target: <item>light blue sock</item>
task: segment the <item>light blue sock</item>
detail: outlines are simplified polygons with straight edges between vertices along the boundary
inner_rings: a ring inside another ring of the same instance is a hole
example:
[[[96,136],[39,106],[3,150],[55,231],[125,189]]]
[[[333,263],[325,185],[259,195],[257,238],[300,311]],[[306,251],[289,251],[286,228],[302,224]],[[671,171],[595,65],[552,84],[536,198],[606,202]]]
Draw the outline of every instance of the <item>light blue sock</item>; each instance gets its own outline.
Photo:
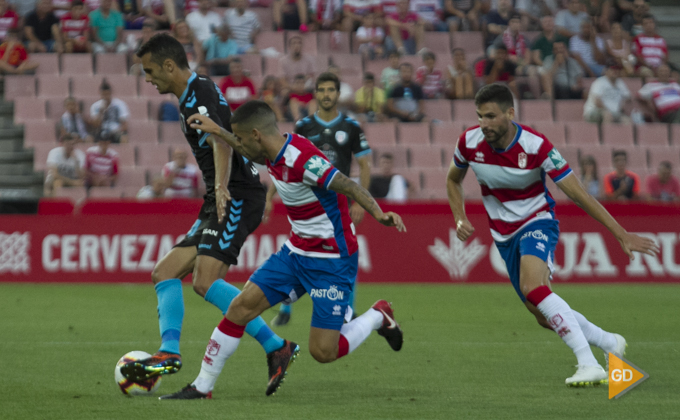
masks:
[[[279,312],[282,313],[291,314],[292,310],[292,304],[281,304],[280,307]]]
[[[255,338],[262,346],[266,353],[277,350],[285,344],[283,339],[277,336],[266,324],[262,318],[259,316],[246,325],[245,332]],[[205,296],[205,300],[218,307],[225,315],[231,302],[240,292],[240,290],[222,279],[218,279],[210,287]]]
[[[165,352],[180,353],[179,343],[181,332],[184,313],[184,309],[181,279],[169,279],[158,283],[154,286],[158,300],[158,310],[159,324],[162,343],[159,350]]]

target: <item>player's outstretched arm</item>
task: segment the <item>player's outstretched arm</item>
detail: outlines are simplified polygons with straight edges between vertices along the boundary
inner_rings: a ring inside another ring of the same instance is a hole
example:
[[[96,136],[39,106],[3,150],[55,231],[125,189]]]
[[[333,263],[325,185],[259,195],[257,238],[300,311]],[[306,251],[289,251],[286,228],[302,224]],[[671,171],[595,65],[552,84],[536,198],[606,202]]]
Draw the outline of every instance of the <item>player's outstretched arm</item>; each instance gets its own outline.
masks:
[[[206,141],[211,147],[213,151],[215,171],[215,188],[218,222],[221,223],[226,214],[227,202],[231,199],[228,188],[231,173],[232,155],[232,148],[221,138],[214,135],[209,135]]]
[[[650,255],[654,255],[659,252],[659,248],[651,239],[645,238],[635,234],[629,233],[622,227],[600,203],[586,191],[576,176],[572,173],[557,183],[561,190],[577,205],[592,217],[606,227],[616,238],[619,242],[624,252],[628,255],[630,259],[634,259],[633,251],[644,253]]]
[[[243,149],[242,145],[236,136],[219,125],[210,118],[197,113],[187,118],[187,124],[192,128],[215,135],[222,139],[234,150],[243,156],[257,163],[265,163],[259,161],[251,156]]]
[[[328,187],[329,189],[338,193],[343,194],[355,201],[377,220],[377,221],[386,226],[395,226],[399,232],[403,232],[407,231],[400,216],[393,212],[389,212],[383,213],[379,205],[366,189],[357,184],[338,171],[334,176]]]
[[[462,182],[468,169],[459,169],[452,160],[450,166],[447,176],[447,193],[450,206],[456,222],[457,237],[462,241],[466,240],[474,233],[475,229],[467,218],[464,207],[464,195],[462,186]]]

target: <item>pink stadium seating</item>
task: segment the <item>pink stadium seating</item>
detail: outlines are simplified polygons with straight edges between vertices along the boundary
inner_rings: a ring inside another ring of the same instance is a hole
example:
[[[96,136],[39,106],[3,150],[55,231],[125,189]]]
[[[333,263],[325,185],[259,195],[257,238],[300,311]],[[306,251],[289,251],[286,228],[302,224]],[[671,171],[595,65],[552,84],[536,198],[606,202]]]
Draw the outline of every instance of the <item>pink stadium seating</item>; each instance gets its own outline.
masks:
[[[541,31],[521,31],[522,34],[525,38],[531,44],[541,35]]]
[[[254,76],[262,76],[262,57],[258,54],[245,54],[238,57],[242,60],[244,70],[248,71],[251,77]]]
[[[55,125],[55,121],[51,120],[27,120],[24,124],[24,144],[27,146],[34,145],[41,143],[49,144],[56,148],[57,143],[57,139]]]
[[[427,146],[409,146],[409,166],[413,168],[442,168],[442,151],[440,147],[425,145]]]
[[[425,48],[433,52],[438,55],[441,54],[450,55],[451,51],[451,45],[450,34],[447,32],[425,32],[425,37],[424,42]]]
[[[104,54],[98,54],[94,56],[95,64],[95,71],[97,74],[108,75],[115,74],[126,75],[128,71],[127,55],[123,54],[109,53]]]
[[[428,123],[397,123],[398,143],[407,146],[416,145],[430,145],[430,128]]]
[[[121,144],[111,144],[109,147],[119,153],[119,166],[124,167],[131,166],[135,166],[135,145],[131,143],[125,143]]]
[[[446,186],[447,170],[440,168],[430,168],[421,170],[423,185],[423,189],[428,190],[437,190],[444,191],[444,194],[446,194]]]
[[[477,180],[475,175],[473,171],[468,169],[468,170],[462,184],[463,188],[464,195],[466,199],[481,200],[482,198],[481,187]]]
[[[451,164],[452,159],[453,159],[456,147],[456,144],[447,144],[441,146],[442,151],[442,155],[443,167],[448,168]]]
[[[11,100],[20,97],[26,96],[31,97],[36,95],[36,77],[29,75],[6,75],[4,78],[4,94],[6,99]]]
[[[272,13],[270,8],[250,7],[249,11],[250,9],[257,14],[260,23],[261,31],[271,31],[273,27],[273,18]]]
[[[560,153],[574,171],[578,171],[579,165],[579,152],[578,147],[574,146],[564,145],[558,148]]]
[[[120,188],[122,192],[122,197],[125,198],[135,198],[137,195],[142,186],[132,186],[130,187],[120,187]]]
[[[122,193],[123,189],[120,187],[115,186],[115,187],[90,187],[88,198],[121,198],[123,194]],[[121,168],[121,172],[126,170],[128,168]]]
[[[264,57],[264,74],[268,75],[277,76],[282,76],[283,73],[280,67],[280,58],[276,57]]]
[[[539,122],[531,124],[535,130],[547,137],[552,144],[556,146],[562,146],[566,144],[565,129],[565,124],[560,122],[552,123],[554,122]]]
[[[678,172],[678,168],[680,168],[680,146],[653,146],[648,148],[649,154],[649,169],[655,172],[657,169],[660,162],[665,161],[669,161],[673,165],[674,173],[677,177]]]
[[[341,72],[341,78],[350,75],[363,75],[363,66],[362,57],[359,55],[355,55],[340,53],[332,53],[330,56],[330,63],[336,65],[340,68]]]
[[[281,133],[293,133],[295,128],[295,124],[294,123],[286,122],[281,122],[277,124],[277,125]]]
[[[363,76],[360,74],[357,74],[353,75],[342,76],[341,81],[350,85],[355,92],[360,88],[363,86]]]
[[[159,122],[159,140],[161,143],[180,144],[186,144],[186,139],[181,129],[179,122]]]
[[[458,138],[464,131],[464,123],[457,121],[450,122],[434,123],[432,125],[432,141],[434,144],[449,145],[455,146]]]
[[[315,67],[316,73],[317,75],[328,70],[330,54],[315,54],[317,55],[313,56],[315,61]]]
[[[446,99],[438,99],[436,100],[429,100],[423,101],[424,112],[427,117],[433,120],[435,119],[441,121],[447,122],[452,120],[452,116],[451,101]]]
[[[258,50],[262,50],[268,48],[273,48],[282,54],[285,53],[285,42],[284,37],[281,32],[262,32],[257,35],[256,41],[256,46]]]
[[[556,121],[571,121],[580,122],[584,121],[583,116],[583,109],[585,102],[584,100],[556,100],[554,105],[555,107],[555,111],[554,113]]]
[[[44,120],[46,117],[46,106],[44,98],[26,97],[20,97],[15,99],[14,104],[14,122],[20,123],[29,120]]]
[[[634,147],[620,147],[601,146],[597,147],[581,147],[581,156],[590,155],[594,157],[598,164],[600,175],[603,175],[613,170],[612,163],[612,150],[624,150],[628,153],[628,168],[639,167],[647,168],[647,162],[646,151],[638,149]]]
[[[643,146],[669,146],[669,127],[667,124],[657,123],[652,123],[650,124],[644,124],[635,126],[637,144]]]
[[[670,125],[671,133],[671,144],[675,146],[680,146],[680,125],[676,124],[672,124]]]
[[[36,75],[51,74],[59,74],[59,58],[58,54],[52,53],[36,53],[30,55],[30,60],[39,64],[38,68],[36,70]]]
[[[261,75],[262,76],[250,76],[250,79],[255,87],[256,93],[260,91],[262,87],[265,76]]]
[[[565,124],[566,128],[567,137],[566,139],[568,144],[573,145],[599,145],[599,133],[598,126],[595,124],[579,121]]]
[[[140,121],[132,120],[128,122],[128,128],[129,140],[131,144],[149,143],[156,144],[158,143],[158,130],[157,123],[153,121]]]
[[[76,205],[83,201],[87,198],[86,195],[86,191],[84,187],[66,187],[55,190],[55,197],[59,197],[68,198]]]
[[[371,61],[367,61],[365,64],[365,72],[369,72],[374,74],[376,82],[376,85],[381,86],[381,77],[383,69],[389,66],[389,62],[386,60],[375,60]]]
[[[61,73],[68,75],[93,75],[93,59],[91,54],[61,54]]]
[[[596,79],[596,78],[585,77],[583,78],[582,79],[582,83],[586,97],[589,92],[590,88],[592,84]]]
[[[634,144],[633,131],[633,126],[630,124],[602,124],[602,138],[603,144],[607,145],[622,146]]]
[[[366,138],[371,146],[384,145],[396,145],[395,124],[390,122],[386,122],[384,123],[369,123],[362,126],[366,136]]]
[[[566,195],[554,182],[550,180],[546,180],[546,185],[551,195],[555,201],[565,201],[570,199],[566,196]]]
[[[174,95],[170,94],[164,95],[159,95],[157,94],[152,97],[147,98],[146,96],[140,94],[144,99],[148,99],[149,107],[149,118],[152,120],[158,120],[159,110],[160,104],[165,101],[168,101],[172,103],[176,106],[178,106],[178,99]]]
[[[136,120],[147,121],[149,118],[148,110],[149,108],[149,101],[146,99],[142,99],[133,97],[120,98],[125,100],[130,112],[130,116],[129,120]],[[151,117],[155,120],[157,118]]]
[[[159,172],[163,165],[170,161],[170,146],[163,144],[137,144],[137,162],[138,166],[153,169],[157,172]]]
[[[317,47],[319,51],[334,53],[341,53],[350,54],[350,37],[348,33],[343,31],[319,31],[317,37]]]
[[[46,160],[50,150],[58,146],[55,140],[51,142],[45,142],[35,143],[29,146],[34,149],[34,167],[36,171],[44,171],[46,168]]]
[[[452,48],[460,48],[464,50],[466,55],[466,59],[469,65],[471,65],[480,57],[484,56],[484,45],[482,32],[455,32],[451,34],[451,42]]]
[[[302,38],[303,52],[307,54],[314,55],[318,54],[317,41],[317,35],[313,32],[301,33],[297,31],[285,31],[286,52],[288,52],[288,48],[289,40],[297,36]],[[261,34],[257,36],[259,40]],[[278,32],[278,33],[280,37],[280,32]]]
[[[122,97],[137,96],[137,79],[135,76],[119,75],[96,75],[89,77],[74,77],[72,80],[72,92],[75,97],[88,96],[99,96],[99,89],[104,79],[108,82],[112,89],[113,97]]]
[[[553,121],[552,104],[550,100],[524,100],[520,102],[519,108],[519,121],[526,122]]]
[[[64,104],[64,97],[46,97],[47,113],[47,117],[54,119],[60,119],[65,111]],[[89,116],[89,109],[88,114]]]
[[[402,146],[390,145],[381,144],[383,145],[377,145],[375,146],[371,145],[373,152],[374,157],[377,163],[381,155],[386,153],[393,155],[393,162],[395,171],[400,172],[408,167],[407,148]]]
[[[139,86],[139,95],[143,97],[148,97],[149,99],[156,98],[161,98],[162,96],[158,91],[151,83],[147,83],[144,77],[139,77],[138,80]],[[114,95],[116,94],[114,90]]]
[[[452,101],[453,109],[453,119],[456,121],[468,123],[473,123],[477,121],[478,117],[476,113],[476,108],[473,100],[456,100]]]
[[[71,81],[69,76],[60,76],[57,74],[45,74],[37,77],[37,83],[38,87],[37,91],[39,96],[59,97],[63,99],[66,97],[70,96],[70,85]]]
[[[120,171],[118,178],[117,186],[122,187],[129,187],[136,186],[140,188],[146,184],[146,168],[127,167]]]

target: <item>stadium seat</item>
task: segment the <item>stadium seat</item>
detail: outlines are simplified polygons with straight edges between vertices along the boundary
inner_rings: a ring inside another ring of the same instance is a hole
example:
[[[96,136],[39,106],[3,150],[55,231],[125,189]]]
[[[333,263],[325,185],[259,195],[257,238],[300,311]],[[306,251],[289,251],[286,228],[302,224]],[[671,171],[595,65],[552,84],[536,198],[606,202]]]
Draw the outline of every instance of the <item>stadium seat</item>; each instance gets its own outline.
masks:
[[[458,122],[473,123],[477,121],[478,117],[476,113],[476,107],[473,100],[452,100],[453,115],[453,119]]]
[[[170,161],[170,146],[163,144],[150,144],[140,144],[136,145],[137,155],[137,166],[151,168],[155,168],[155,172],[159,172],[163,165],[164,165]]]
[[[568,201],[569,199],[567,195],[560,189],[558,185],[557,186],[554,182],[550,180],[546,180],[546,182],[545,183],[551,195],[555,201]]]
[[[483,36],[482,32],[462,32],[458,31],[458,32],[451,33],[451,45],[453,49],[460,48],[465,51],[467,63],[470,65],[476,61],[479,58],[485,56]]]
[[[283,75],[283,71],[281,70],[280,63],[280,57],[264,57],[264,74],[269,75],[275,76],[279,77]]]
[[[129,140],[131,144],[149,143],[156,144],[158,143],[158,129],[156,121],[140,121],[132,120],[128,122],[128,128]]]
[[[93,59],[91,54],[61,54],[61,70],[62,74],[71,75],[93,75]]]
[[[70,96],[70,89],[71,79],[67,76],[60,76],[57,74],[45,74],[37,77],[37,91],[39,96],[58,97],[63,99]]]
[[[447,168],[450,167],[451,163],[453,159],[456,147],[456,145],[454,144],[445,144],[447,145],[442,145],[440,146],[442,150],[442,159],[443,167]]]
[[[468,170],[464,179],[462,183],[464,195],[465,199],[476,200],[481,200],[482,198],[481,186],[478,182],[474,173],[472,170]]]
[[[285,31],[285,41],[286,53],[288,52],[288,48],[289,40],[297,36],[302,38],[302,49],[303,53],[312,55],[316,55],[318,51],[317,44],[317,37],[316,33],[312,32],[303,33],[296,31]],[[280,37],[280,32],[278,32],[278,33]]]
[[[560,122],[552,123],[554,122],[538,122],[530,124],[534,129],[545,136],[553,145],[558,146],[562,146],[566,144],[565,129],[565,124]]]
[[[365,63],[365,73],[372,73],[375,77],[376,82],[376,86],[382,87],[381,83],[381,79],[382,71],[389,66],[389,62],[386,60],[370,60]]]
[[[128,73],[129,66],[128,65],[127,54],[108,53],[104,54],[97,54],[94,56],[95,66],[95,74],[110,75],[114,74],[125,75]]]
[[[30,60],[39,64],[36,70],[36,75],[51,74],[59,74],[59,55],[55,53],[36,53],[30,55]]]
[[[10,100],[20,97],[31,97],[35,96],[37,91],[36,86],[36,77],[31,75],[6,75],[4,78],[4,95],[5,99]]]
[[[54,194],[55,197],[59,197],[68,198],[77,206],[78,205],[87,198],[86,191],[84,187],[63,187],[61,188],[55,189]]]
[[[429,123],[397,123],[397,134],[398,143],[406,146],[417,145],[430,145],[430,128]]]
[[[267,48],[273,48],[280,53],[283,54],[285,53],[285,42],[283,34],[280,32],[274,32],[264,31],[259,33],[256,39],[256,46],[260,51]]]
[[[542,121],[552,122],[553,120],[552,104],[550,100],[521,100],[519,107],[519,121],[524,122],[544,122]]]
[[[262,57],[258,54],[245,54],[239,56],[243,64],[244,70],[248,72],[250,76],[262,76]]]
[[[121,198],[123,194],[122,191],[124,190],[120,187],[115,186],[113,187],[90,187],[88,194],[88,198]],[[128,168],[121,168],[121,172],[126,170]]]
[[[427,100],[423,101],[423,106],[425,115],[432,120],[437,120],[447,122],[452,120],[452,112],[451,101],[446,99],[439,99],[435,100]]]
[[[250,9],[258,16],[259,23],[260,21],[260,26],[262,31],[271,31],[273,28],[273,18],[272,13],[270,8],[253,7],[252,3]]]
[[[29,120],[44,120],[46,117],[46,104],[44,98],[28,97],[20,97],[15,99],[14,104],[14,122],[19,123]]]
[[[119,75],[97,75],[89,77],[74,77],[72,81],[72,92],[75,97],[95,96],[99,96],[99,89],[104,79],[108,82],[112,89],[113,97],[136,97],[138,93],[137,84],[137,79],[135,76]]]
[[[655,172],[657,169],[660,162],[665,161],[669,161],[673,166],[674,173],[677,177],[680,166],[680,146],[653,146],[648,148],[649,156],[649,169]]]
[[[390,145],[383,144],[381,145],[371,146],[373,151],[374,158],[377,164],[380,157],[384,154],[391,154],[393,157],[393,162],[395,171],[401,173],[402,170],[406,170],[408,167],[408,163],[407,148],[402,146]]]
[[[149,118],[148,110],[149,108],[149,101],[144,98],[142,99],[134,97],[128,97],[126,98],[120,98],[125,100],[130,112],[130,116],[129,120],[136,120],[147,121]]]
[[[331,53],[329,63],[336,65],[340,68],[341,80],[346,76],[353,75],[363,75],[363,67],[362,56],[354,54],[338,53]]]
[[[584,90],[584,94],[587,96],[589,92],[591,86],[596,79],[596,78],[595,78],[586,77],[582,78],[582,85]]]
[[[604,145],[621,146],[634,145],[633,128],[632,124],[602,124],[601,128],[602,130],[602,141]]]
[[[35,171],[45,171],[46,167],[46,163],[47,157],[50,151],[54,148],[60,146],[55,140],[50,142],[36,142],[29,145],[28,146],[33,149],[33,163]]]
[[[122,187],[131,187],[135,186],[140,188],[147,185],[146,180],[146,168],[127,167],[119,172],[117,186]]]
[[[357,74],[353,75],[342,76],[341,81],[351,86],[355,93],[359,88],[363,87],[363,75],[361,74]]]
[[[385,122],[383,123],[371,123],[363,124],[362,127],[366,137],[371,147],[379,145],[396,145],[396,139],[395,124],[391,122]]]
[[[582,122],[584,121],[583,114],[583,110],[585,102],[584,100],[556,100],[554,104],[555,109],[554,112],[555,117],[555,121],[565,121]]]
[[[440,147],[425,145],[427,146],[409,146],[409,167],[414,168],[437,168],[441,169],[443,167],[442,162],[442,150]]]
[[[450,145],[455,146],[457,140],[464,131],[464,123],[457,121],[449,122],[432,123],[432,140],[433,144]]]
[[[425,32],[424,44],[425,48],[438,55],[443,54],[450,55],[451,51],[451,43],[450,34],[447,32]]]
[[[317,54],[313,56],[313,58],[315,62],[315,70],[317,75],[328,70],[330,55],[328,54]]]
[[[648,124],[635,125],[635,128],[637,144],[643,146],[669,146],[669,125],[660,123],[652,123]]]
[[[111,144],[110,148],[116,151],[119,155],[119,167],[131,166],[135,166],[135,156],[136,152],[135,149],[135,145],[131,143],[124,143],[120,144]],[[92,144],[87,144],[88,148],[92,146]]]
[[[135,198],[142,187],[132,186],[128,187],[119,187],[122,191],[122,197],[125,198]],[[153,177],[153,176],[150,172],[150,176]]]
[[[589,155],[593,156],[598,164],[598,168],[602,175],[613,170],[612,161],[612,150],[623,150],[627,152],[628,162],[628,168],[639,167],[647,168],[647,158],[646,151],[642,149],[638,149],[633,146],[623,147],[600,146],[590,147],[581,146],[580,148],[582,157]]]
[[[286,122],[281,122],[277,124],[277,125],[281,133],[293,133],[295,128],[295,124],[294,123]]]
[[[558,149],[563,158],[565,159],[572,169],[578,173],[579,163],[579,149],[577,146],[563,145]]]
[[[567,137],[566,138],[568,144],[573,145],[600,145],[598,125],[582,121],[579,121],[565,124]]]
[[[447,170],[440,168],[432,168],[428,169],[421,169],[422,179],[422,186],[424,190],[440,190],[446,193],[447,175]]]
[[[343,31],[319,31],[317,34],[317,47],[319,51],[334,53],[339,53],[350,54],[350,37],[348,33]]]
[[[56,147],[57,143],[57,134],[54,120],[28,120],[24,122],[24,143],[26,146],[33,145],[40,143],[45,143]]]
[[[173,94],[159,95],[157,94],[152,97],[147,97],[143,95],[139,95],[144,99],[148,100],[149,106],[149,119],[154,121],[158,120],[159,114],[159,109],[162,102],[168,101],[178,107],[178,100]]]
[[[49,97],[45,98],[47,115],[47,118],[55,119],[60,119],[65,111],[64,104],[64,97]],[[87,115],[89,115],[89,109],[88,111]]]
[[[178,144],[186,144],[186,138],[183,133],[179,122],[159,122],[159,140],[161,143]]]
[[[675,146],[680,146],[680,125],[676,124],[670,124],[671,134],[671,144]]]

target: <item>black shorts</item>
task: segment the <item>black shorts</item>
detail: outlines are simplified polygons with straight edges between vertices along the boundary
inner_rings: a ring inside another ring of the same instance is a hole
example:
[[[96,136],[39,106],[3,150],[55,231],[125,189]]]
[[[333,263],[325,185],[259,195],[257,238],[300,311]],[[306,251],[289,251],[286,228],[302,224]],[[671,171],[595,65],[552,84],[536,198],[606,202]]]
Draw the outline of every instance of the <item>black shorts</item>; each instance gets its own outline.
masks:
[[[255,231],[261,222],[264,214],[265,201],[261,199],[232,199],[227,209],[227,213],[222,223],[218,223],[215,204],[211,202],[205,202],[202,207],[198,218],[183,240],[174,246],[179,247],[187,247],[192,246],[197,247],[197,255],[206,255],[217,259],[229,265],[236,265],[240,250],[249,234]]]

